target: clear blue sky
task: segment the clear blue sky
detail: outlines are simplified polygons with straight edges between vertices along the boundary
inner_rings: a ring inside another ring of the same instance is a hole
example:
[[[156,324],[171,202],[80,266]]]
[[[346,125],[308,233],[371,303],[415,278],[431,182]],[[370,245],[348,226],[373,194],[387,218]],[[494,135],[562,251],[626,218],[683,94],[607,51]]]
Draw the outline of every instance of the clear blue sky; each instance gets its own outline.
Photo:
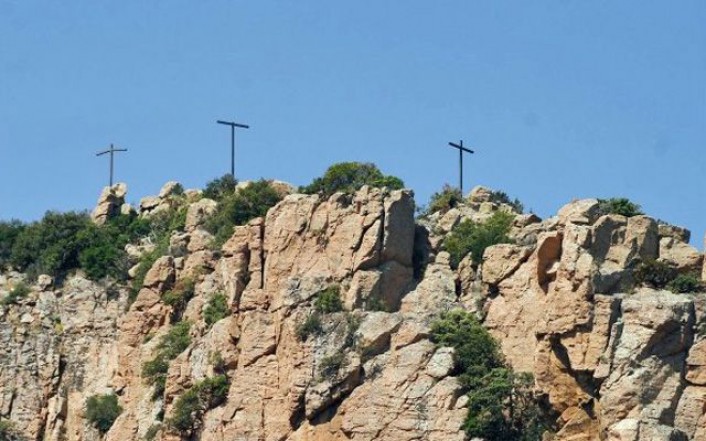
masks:
[[[107,179],[108,161],[94,154],[112,142],[130,151],[116,159],[117,179],[128,183],[130,201],[157,192],[164,182],[175,178],[189,187],[198,187],[229,170],[229,131],[214,120],[235,119],[253,126],[238,135],[236,174],[243,179],[270,177],[304,185],[333,162],[348,160],[376,162],[385,172],[401,176],[422,203],[445,182],[457,182],[457,156],[445,143],[461,138],[478,153],[466,162],[466,189],[479,183],[508,192],[545,217],[573,198],[625,196],[639,202],[650,215],[692,228],[695,243],[700,248],[706,225],[706,6],[705,0],[643,1],[378,1],[105,1],[79,2],[0,0],[0,218],[38,219],[46,209],[91,209]]]

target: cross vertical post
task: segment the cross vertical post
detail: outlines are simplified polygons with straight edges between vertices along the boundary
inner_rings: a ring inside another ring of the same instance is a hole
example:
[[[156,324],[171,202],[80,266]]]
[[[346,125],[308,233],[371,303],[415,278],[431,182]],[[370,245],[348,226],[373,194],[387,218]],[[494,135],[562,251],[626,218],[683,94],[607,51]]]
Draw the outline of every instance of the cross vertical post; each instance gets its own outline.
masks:
[[[219,124],[230,126],[231,130],[231,175],[234,179],[235,177],[234,169],[235,165],[235,127],[239,128],[250,129],[249,125],[242,124],[230,121],[217,120],[216,122]]]
[[[451,142],[448,143],[450,147],[455,148],[459,150],[459,188],[461,192],[461,195],[463,195],[463,154],[464,152],[472,154],[476,153],[474,151],[464,147],[461,139],[458,144]]]
[[[114,152],[127,152],[127,149],[116,149],[111,142],[109,149],[98,153],[97,152],[96,156],[101,156],[105,154],[110,154],[110,166],[109,183],[110,188],[113,186],[114,166]]]

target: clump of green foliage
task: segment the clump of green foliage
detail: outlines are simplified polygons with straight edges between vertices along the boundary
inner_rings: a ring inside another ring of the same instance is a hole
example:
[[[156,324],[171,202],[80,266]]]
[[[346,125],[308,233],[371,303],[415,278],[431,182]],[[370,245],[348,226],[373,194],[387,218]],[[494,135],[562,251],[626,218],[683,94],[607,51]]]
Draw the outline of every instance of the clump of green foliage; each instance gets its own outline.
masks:
[[[520,200],[516,198],[512,199],[503,191],[492,191],[490,195],[490,202],[498,204],[506,204],[510,206],[516,212],[521,214],[524,210],[524,205]]]
[[[463,426],[470,438],[478,437],[490,441],[519,441],[540,440],[545,429],[539,405],[532,391],[533,380],[530,374],[515,374],[506,364],[501,354],[498,344],[473,315],[463,310],[458,309],[447,312],[431,324],[431,339],[440,347],[454,347],[455,373],[468,396],[468,413]]]
[[[0,418],[0,440],[5,441],[9,441],[20,440],[20,439],[13,422],[9,420]]]
[[[641,206],[625,198],[612,198],[608,199],[599,199],[599,211],[600,215],[615,214],[630,217],[644,214],[641,210]]]
[[[320,335],[323,331],[321,320],[319,313],[315,312],[307,317],[305,321],[298,324],[295,330],[296,335],[301,342],[307,340],[309,336],[314,335]]]
[[[649,260],[639,263],[633,274],[635,281],[638,285],[651,287],[657,289],[662,289],[667,287],[677,276],[677,270],[667,262],[655,260]]]
[[[17,303],[19,299],[25,298],[31,291],[29,287],[23,282],[18,282],[13,288],[6,297],[4,297],[0,303],[3,305],[8,305]]]
[[[11,259],[13,246],[17,238],[26,227],[20,220],[11,220],[9,221],[0,221],[0,269],[4,268],[5,266],[9,264]]]
[[[395,190],[403,188],[404,184],[402,180],[394,176],[388,175],[384,175],[373,163],[347,162],[342,162],[330,166],[322,177],[318,177],[309,185],[300,187],[299,191],[306,194],[320,194],[326,198],[337,192],[352,193],[356,191],[366,184],[375,187],[384,187]]]
[[[669,290],[675,293],[695,293],[704,291],[704,287],[698,274],[692,273],[680,274],[670,282],[667,286]]]
[[[162,296],[162,300],[172,308],[171,317],[172,322],[178,322],[180,319],[188,303],[193,297],[195,293],[195,282],[189,277],[178,280],[172,288],[172,289],[166,292]]]
[[[343,306],[340,295],[340,287],[337,285],[331,285],[318,293],[314,302],[314,306],[316,311],[323,314],[338,312],[343,311]]]
[[[228,393],[229,383],[226,375],[217,375],[196,383],[177,399],[174,406],[171,417],[166,420],[166,425],[172,430],[183,435],[192,434],[198,427],[205,412],[225,402]]]
[[[489,246],[502,243],[513,243],[508,235],[515,215],[501,211],[496,211],[491,217],[484,222],[480,223],[476,223],[470,220],[466,220],[457,225],[446,238],[443,243],[443,248],[451,254],[451,264],[453,268],[457,268],[461,260],[470,253],[472,259],[475,264],[479,264],[482,260],[485,249]]]
[[[214,246],[219,247],[231,237],[235,226],[242,225],[255,218],[265,216],[268,210],[282,199],[281,195],[266,180],[262,179],[242,188],[230,190],[230,184],[226,185],[222,184],[214,185],[217,189],[205,193],[212,194],[218,202],[218,207],[214,215],[209,218],[204,225],[205,229],[215,236],[214,241]]]
[[[343,352],[336,352],[336,353],[325,357],[321,359],[319,366],[319,376],[321,380],[329,380],[331,381],[335,379],[340,369],[344,367],[346,362],[345,355]]]
[[[228,316],[231,313],[227,303],[227,299],[225,295],[221,293],[217,293],[211,297],[204,311],[204,320],[208,327],[210,327],[217,322]]]
[[[203,192],[203,196],[216,201],[220,201],[236,192],[237,180],[230,174],[226,174],[226,175],[208,182]]]
[[[86,403],[86,419],[99,430],[103,435],[109,430],[122,411],[121,405],[119,406],[116,394],[104,394],[90,396]]]
[[[424,214],[431,214],[436,212],[445,213],[458,205],[463,201],[463,197],[459,188],[450,186],[449,184],[444,184],[443,188],[438,192],[434,193],[431,197],[427,208]]]
[[[156,354],[153,359],[143,364],[142,371],[142,375],[148,383],[154,386],[153,398],[157,398],[163,395],[169,363],[188,347],[191,342],[191,338],[189,332],[190,324],[187,320],[176,324],[161,339],[156,348]]]
[[[149,232],[149,224],[144,220],[132,215],[119,215],[100,226],[93,223],[86,212],[71,212],[63,213],[48,211],[40,221],[24,225],[18,221],[4,222],[0,223],[0,266],[9,265],[34,277],[42,273],[46,273],[55,277],[62,277],[72,270],[83,269],[89,279],[97,280],[107,277],[124,280],[127,272],[127,256],[124,250],[125,245]]]

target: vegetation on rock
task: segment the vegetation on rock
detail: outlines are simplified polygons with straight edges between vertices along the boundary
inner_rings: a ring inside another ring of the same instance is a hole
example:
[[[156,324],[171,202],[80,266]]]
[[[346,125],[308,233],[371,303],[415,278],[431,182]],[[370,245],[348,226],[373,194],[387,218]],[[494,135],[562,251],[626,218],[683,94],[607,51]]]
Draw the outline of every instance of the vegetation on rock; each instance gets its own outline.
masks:
[[[205,412],[225,402],[228,393],[229,385],[228,378],[222,374],[208,378],[196,383],[179,397],[175,403],[170,417],[165,422],[168,428],[180,434],[185,435],[193,433],[198,427]]]
[[[385,187],[391,189],[400,189],[404,187],[403,181],[395,176],[385,175],[379,170],[377,166],[371,163],[349,162],[342,162],[330,166],[322,177],[318,177],[310,184],[306,186],[300,187],[299,191],[306,194],[319,194],[326,198],[337,192],[352,193],[356,191],[365,185],[376,187]]]
[[[299,323],[296,328],[295,332],[299,340],[303,341],[307,340],[309,336],[314,335],[320,335],[323,331],[320,315],[315,312],[307,317],[304,322]]]
[[[484,222],[478,223],[469,220],[465,220],[456,226],[446,238],[443,243],[444,249],[449,252],[451,259],[451,266],[456,269],[460,262],[466,255],[470,254],[472,259],[475,264],[479,264],[482,260],[485,249],[489,246],[501,243],[513,243],[508,235],[514,218],[513,214],[508,213],[501,211],[496,211],[491,217]]]
[[[599,199],[599,211],[600,215],[615,214],[630,217],[644,214],[641,210],[641,206],[625,198],[612,198],[608,199]]]
[[[468,397],[468,414],[463,427],[471,438],[477,437],[490,441],[535,441],[540,440],[545,429],[542,421],[540,407],[532,390],[533,382],[531,375],[514,373],[504,361],[498,344],[473,315],[463,310],[458,309],[445,313],[431,325],[431,339],[440,347],[454,347],[455,373]]]
[[[677,276],[677,270],[673,266],[666,262],[655,260],[646,260],[648,261],[641,262],[634,271],[633,275],[636,283],[641,286],[646,286],[657,289],[665,289]]]
[[[161,397],[164,391],[169,363],[188,347],[191,342],[191,338],[189,333],[190,327],[190,322],[184,321],[176,324],[162,337],[159,343],[156,347],[156,354],[153,359],[143,364],[142,371],[143,378],[150,384],[154,386],[153,398]]]
[[[438,192],[434,193],[431,197],[428,205],[423,214],[427,215],[438,212],[443,214],[454,208],[463,201],[463,197],[459,188],[450,186],[449,184],[444,184],[443,188]]]
[[[516,198],[512,199],[503,191],[492,191],[490,194],[490,202],[498,204],[505,204],[510,206],[516,212],[521,214],[524,210],[524,205],[520,200]]]
[[[316,311],[323,314],[330,313],[339,312],[343,310],[343,306],[340,295],[340,287],[337,285],[332,285],[318,293],[314,302],[314,306]]]
[[[0,304],[5,305],[15,304],[18,300],[26,297],[31,291],[29,287],[23,282],[18,282],[9,293],[9,294],[0,301]]]
[[[704,291],[704,287],[698,274],[692,273],[680,274],[667,285],[667,288],[674,293],[695,293]]]
[[[104,435],[112,426],[114,422],[123,410],[118,403],[116,394],[103,394],[90,396],[86,403],[86,419]]]
[[[207,194],[213,193],[218,203],[218,207],[214,215],[209,218],[204,226],[207,231],[214,235],[214,246],[219,247],[231,237],[235,226],[242,225],[255,218],[265,216],[268,210],[282,199],[281,195],[271,186],[269,182],[264,180],[255,181],[244,187],[229,191],[230,184],[226,185],[221,183],[212,185],[217,188]],[[208,183],[207,190],[212,184]]]
[[[227,299],[225,295],[221,293],[217,293],[211,297],[205,309],[203,314],[205,322],[209,328],[214,324],[226,317],[231,313],[227,303]]]
[[[172,322],[177,322],[181,319],[183,312],[191,298],[193,298],[195,291],[195,282],[190,278],[184,278],[177,281],[172,289],[166,292],[162,296],[162,300],[172,308],[171,317]]]

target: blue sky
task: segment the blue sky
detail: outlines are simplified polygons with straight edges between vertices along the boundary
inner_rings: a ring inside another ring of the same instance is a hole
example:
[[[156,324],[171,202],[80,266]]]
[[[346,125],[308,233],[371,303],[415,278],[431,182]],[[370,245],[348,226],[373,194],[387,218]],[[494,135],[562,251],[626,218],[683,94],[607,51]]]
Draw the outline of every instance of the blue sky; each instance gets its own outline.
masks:
[[[46,209],[90,209],[107,180],[108,160],[94,155],[111,143],[130,150],[116,159],[116,179],[128,182],[130,201],[157,192],[166,180],[176,179],[193,188],[229,171],[229,130],[215,124],[215,119],[236,119],[253,127],[238,134],[236,173],[242,179],[271,177],[305,185],[332,163],[345,160],[374,161],[384,172],[401,176],[422,203],[446,182],[457,182],[457,156],[445,143],[460,139],[478,152],[465,163],[466,189],[478,183],[504,190],[544,217],[574,198],[624,196],[639,202],[649,214],[693,229],[693,242],[700,247],[706,227],[706,8],[704,0],[662,1],[416,1],[168,1],[76,2],[0,0],[0,218],[38,219]]]

